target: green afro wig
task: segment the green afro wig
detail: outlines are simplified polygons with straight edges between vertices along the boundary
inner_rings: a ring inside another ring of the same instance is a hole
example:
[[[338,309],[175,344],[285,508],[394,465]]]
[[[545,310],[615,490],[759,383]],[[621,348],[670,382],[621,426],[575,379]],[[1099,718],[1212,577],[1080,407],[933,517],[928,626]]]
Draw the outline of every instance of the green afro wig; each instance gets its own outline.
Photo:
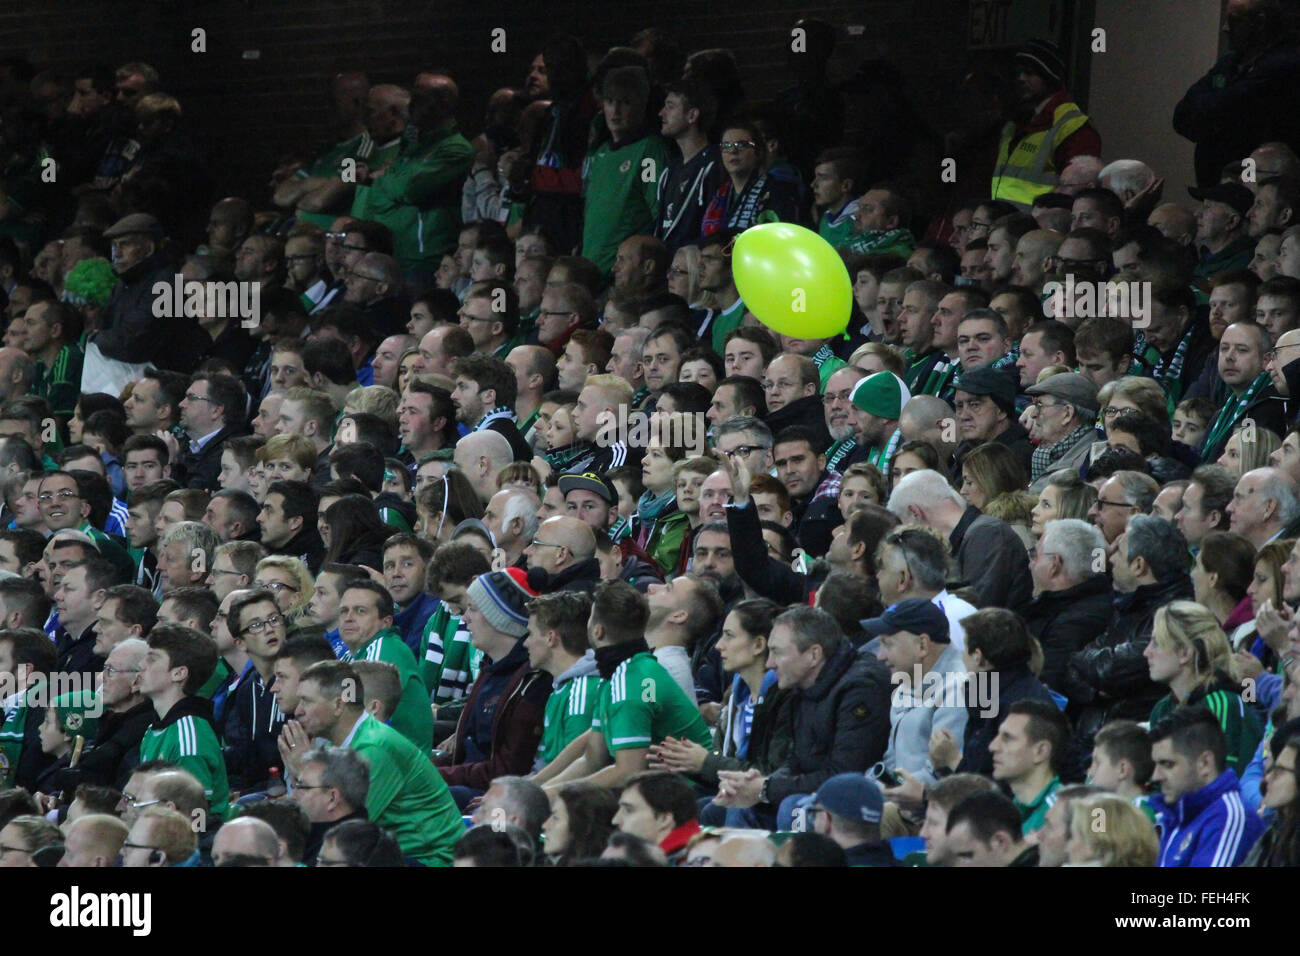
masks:
[[[102,258],[93,258],[83,260],[75,264],[65,277],[63,299],[74,306],[92,305],[101,307],[106,305],[119,282],[110,262]]]

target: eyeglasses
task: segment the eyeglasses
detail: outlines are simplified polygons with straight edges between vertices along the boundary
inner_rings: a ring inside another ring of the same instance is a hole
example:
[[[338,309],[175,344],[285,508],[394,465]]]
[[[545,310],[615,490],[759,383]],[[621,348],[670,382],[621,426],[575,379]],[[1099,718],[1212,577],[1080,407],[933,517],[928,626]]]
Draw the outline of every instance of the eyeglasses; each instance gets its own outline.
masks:
[[[538,540],[535,540],[531,543],[533,547],[546,547],[557,548],[557,549],[565,547],[564,545],[555,544]]]
[[[767,450],[765,446],[753,445],[741,445],[731,450],[722,452],[729,458],[739,457],[748,457],[757,452]]]
[[[110,666],[112,665],[105,664],[102,669],[102,673],[108,678],[116,674],[127,674],[140,673],[141,668],[127,669],[121,669]]]
[[[212,402],[214,401],[211,397],[197,395],[187,392],[184,397],[186,401],[195,402]]]
[[[346,237],[346,232],[327,232],[325,235],[326,239],[332,241],[343,241]]]
[[[364,274],[354,272],[349,273],[348,280],[355,279],[364,280],[376,283],[381,283],[386,281],[385,279]]]
[[[846,402],[850,400],[851,390],[846,390],[836,393],[826,392],[823,396],[823,401],[825,405],[830,405],[836,402]]]
[[[1108,407],[1102,411],[1103,418],[1108,419],[1112,418],[1116,416],[1127,409],[1116,407]]]
[[[296,593],[300,590],[297,587],[279,582],[269,582],[262,584],[258,584],[255,586],[268,589],[275,593],[279,593],[286,590]]]
[[[1265,772],[1266,776],[1271,775],[1275,772],[1283,772],[1290,773],[1293,775],[1297,775],[1297,769],[1294,767],[1285,767],[1274,761]]]
[[[146,850],[153,852],[160,850],[161,848],[149,845],[135,843],[128,841],[121,843],[121,849],[137,849]]]
[[[1038,409],[1061,407],[1063,403],[1055,402],[1050,403],[1040,400],[1031,401],[1032,406]]]
[[[1109,260],[1100,258],[1088,259],[1068,259],[1057,256],[1054,256],[1049,258],[1049,263],[1054,263],[1054,268],[1068,270],[1103,264],[1109,264]]]
[[[31,851],[26,848],[13,847],[1,844],[0,845],[0,857],[9,853],[16,853],[31,854]]]
[[[689,275],[689,270],[678,268],[670,268],[667,274],[672,277],[680,277]]]
[[[122,796],[122,801],[129,807],[133,807],[137,809],[145,808],[162,802],[161,800],[157,800],[142,801],[134,795],[124,792]]]
[[[752,141],[725,141],[719,143],[719,148],[722,152],[729,153],[734,153],[749,149],[756,148],[756,144]]]
[[[563,311],[541,310],[539,312],[539,316],[569,316],[573,314],[571,311]]]
[[[242,576],[244,573],[236,570],[213,568],[210,574],[216,575],[220,574]]]
[[[260,633],[268,627],[273,628],[280,624],[284,619],[282,615],[278,614],[273,614],[262,620],[255,620],[250,622],[242,629],[240,633]]]
[[[43,492],[38,495],[39,502],[49,502],[57,499],[63,501],[81,497],[76,490],[70,489],[64,489],[54,493]]]
[[[1121,508],[1136,509],[1136,506],[1125,502],[1115,502],[1099,498],[1095,501],[1098,508],[1105,507],[1114,507]]]
[[[333,789],[331,786],[323,784],[315,785],[308,785],[291,777],[289,781],[291,787],[295,790]]]

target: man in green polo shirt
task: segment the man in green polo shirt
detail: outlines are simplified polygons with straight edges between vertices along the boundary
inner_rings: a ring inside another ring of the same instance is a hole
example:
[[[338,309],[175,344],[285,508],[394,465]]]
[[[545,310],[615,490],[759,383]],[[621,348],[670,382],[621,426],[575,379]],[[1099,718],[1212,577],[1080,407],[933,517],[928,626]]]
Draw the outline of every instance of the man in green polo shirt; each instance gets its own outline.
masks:
[[[993,763],[993,778],[1007,789],[1021,815],[1023,832],[1026,836],[1041,828],[1061,786],[1059,771],[1066,761],[1070,736],[1069,725],[1059,708],[1041,701],[1023,700],[1011,706],[989,748]]]
[[[349,581],[341,595],[338,612],[339,636],[348,647],[347,660],[379,661],[393,664],[398,670],[403,690],[398,704],[390,720],[391,726],[426,753],[431,749],[433,740],[433,722],[428,692],[421,678],[414,655],[393,625],[394,603],[386,587],[367,579]]]
[[[710,732],[696,705],[650,652],[643,636],[649,616],[648,600],[627,582],[612,580],[599,583],[588,623],[588,636],[602,681],[596,700],[591,730],[576,739],[533,778],[551,791],[576,778],[603,786],[618,787],[634,774],[646,769],[649,748],[670,736],[689,739],[709,748]]]
[[[34,393],[47,401],[53,414],[65,421],[73,416],[79,395],[84,355],[78,343],[83,324],[79,313],[69,305],[53,301],[41,301],[29,307],[24,316],[24,338],[22,346],[35,362],[35,373],[32,389]]]
[[[325,737],[336,746],[352,748],[369,763],[370,776],[365,805],[370,819],[392,833],[405,854],[428,866],[450,866],[453,845],[465,831],[462,819],[446,784],[425,753],[390,726],[385,725],[363,710],[364,686],[354,669],[347,663],[327,661],[312,665],[301,675],[294,718],[287,723],[280,739],[280,751],[289,772],[291,785],[297,780],[302,758],[315,738]]]

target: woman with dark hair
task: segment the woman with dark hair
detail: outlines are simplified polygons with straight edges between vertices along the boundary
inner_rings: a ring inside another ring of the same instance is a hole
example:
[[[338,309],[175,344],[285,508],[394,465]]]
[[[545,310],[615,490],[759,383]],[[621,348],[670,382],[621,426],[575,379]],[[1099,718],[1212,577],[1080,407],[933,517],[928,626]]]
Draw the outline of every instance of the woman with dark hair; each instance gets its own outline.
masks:
[[[1212,612],[1229,638],[1230,644],[1236,649],[1253,631],[1254,609],[1249,591],[1252,587],[1252,577],[1257,561],[1254,546],[1244,538],[1231,532],[1213,531],[1205,535],[1194,561],[1191,574],[1196,602]],[[1281,595],[1269,590],[1259,594],[1257,603],[1261,604],[1265,598],[1276,601]]]
[[[788,181],[777,179],[770,175],[766,139],[760,126],[754,119],[739,118],[728,122],[722,132],[721,149],[723,168],[728,177],[715,193],[704,213],[702,232],[704,236],[724,231],[741,231],[757,224],[777,221],[800,222],[798,188]]]
[[[608,788],[585,782],[573,782],[565,785],[550,795],[551,815],[543,822],[543,845],[548,860],[552,865],[566,866],[577,860],[596,858],[602,853],[614,828],[613,817],[618,808],[617,799],[613,791]]]
[[[1269,742],[1272,759],[1265,776],[1267,783],[1261,805],[1275,813],[1273,821],[1244,861],[1243,866],[1271,866],[1300,867],[1300,786],[1297,779],[1297,760],[1300,756],[1300,718],[1286,723],[1275,732]]]
[[[348,494],[338,499],[325,511],[325,520],[329,529],[330,546],[325,563],[355,564],[382,570],[383,543],[393,531],[383,520],[373,500],[360,494]]]
[[[757,769],[768,774],[782,765],[792,743],[791,694],[776,687],[776,672],[767,668],[768,641],[773,621],[785,608],[769,599],[759,598],[739,602],[726,617],[716,646],[724,671],[732,676],[731,686],[716,726],[714,747],[707,748],[686,739],[668,738],[649,749],[649,767],[684,774],[711,788],[717,788],[719,771]],[[747,812],[706,803],[701,812],[701,825],[740,825]]]
[[[937,451],[925,441],[907,441],[898,446],[888,464],[888,474],[891,490],[901,478],[915,471],[932,470],[943,473]]]

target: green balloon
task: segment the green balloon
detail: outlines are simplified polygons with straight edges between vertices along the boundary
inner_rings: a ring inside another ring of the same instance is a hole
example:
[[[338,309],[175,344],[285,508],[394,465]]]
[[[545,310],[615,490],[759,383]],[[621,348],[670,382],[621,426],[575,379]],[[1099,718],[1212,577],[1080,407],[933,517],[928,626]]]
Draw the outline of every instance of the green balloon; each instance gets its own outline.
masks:
[[[780,222],[755,226],[741,233],[735,242],[732,258],[733,278],[738,292],[746,307],[764,324],[778,333],[792,337],[810,339],[831,337],[844,331],[850,318],[852,303],[852,284],[843,260],[837,251],[817,233],[795,224]]]

